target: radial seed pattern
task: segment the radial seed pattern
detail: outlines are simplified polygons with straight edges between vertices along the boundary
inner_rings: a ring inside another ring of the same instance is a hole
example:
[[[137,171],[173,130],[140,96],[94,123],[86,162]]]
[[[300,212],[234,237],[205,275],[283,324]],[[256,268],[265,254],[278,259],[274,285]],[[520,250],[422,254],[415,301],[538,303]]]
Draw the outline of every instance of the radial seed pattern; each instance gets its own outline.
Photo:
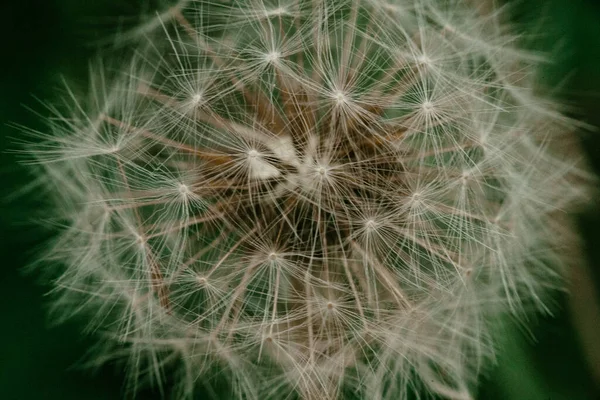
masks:
[[[469,1],[291,0],[285,1],[241,0],[228,2],[185,1],[139,28],[138,34],[148,36],[122,74],[110,82],[99,72],[94,73],[88,102],[71,94],[69,113],[56,111],[51,132],[34,151],[62,204],[65,228],[46,257],[66,266],[57,282],[60,313],[92,312],[90,329],[106,332],[96,364],[111,358],[128,358],[132,392],[148,379],[162,389],[163,380],[175,382],[175,399],[192,396],[198,381],[206,384],[214,374],[227,375],[235,397],[242,399],[342,399],[352,395],[375,399],[403,399],[416,389],[455,399],[469,399],[482,362],[492,356],[487,319],[506,308],[519,313],[528,303],[543,307],[542,294],[560,281],[558,247],[566,232],[550,217],[583,197],[578,161],[554,154],[552,149],[571,133],[571,123],[551,104],[535,97],[532,74],[541,56],[521,49],[499,11],[477,9]]]

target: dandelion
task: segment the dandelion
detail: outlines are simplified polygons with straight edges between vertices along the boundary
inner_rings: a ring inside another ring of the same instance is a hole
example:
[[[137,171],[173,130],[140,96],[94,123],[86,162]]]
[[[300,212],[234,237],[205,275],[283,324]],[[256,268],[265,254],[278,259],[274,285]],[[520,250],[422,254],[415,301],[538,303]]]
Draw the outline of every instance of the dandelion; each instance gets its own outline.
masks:
[[[139,46],[119,75],[108,77],[99,69],[92,74],[88,100],[70,92],[66,112],[54,107],[48,135],[40,133],[32,151],[55,198],[62,229],[44,259],[58,263],[56,309],[63,317],[87,312],[91,331],[103,332],[95,363],[126,359],[132,393],[150,383],[166,394],[165,380],[175,381],[173,398],[191,398],[200,385],[209,385],[215,374],[228,377],[231,399],[339,399],[355,396],[373,399],[407,399],[414,390],[454,399],[472,399],[478,376],[494,355],[490,322],[505,311],[520,316],[533,305],[544,310],[547,291],[561,285],[561,243],[572,232],[565,218],[557,216],[585,201],[587,174],[578,154],[563,150],[576,124],[561,114],[558,106],[532,92],[539,55],[521,48],[501,9],[474,8],[469,1],[355,0],[239,0],[214,3],[200,0],[181,2],[124,36]]]

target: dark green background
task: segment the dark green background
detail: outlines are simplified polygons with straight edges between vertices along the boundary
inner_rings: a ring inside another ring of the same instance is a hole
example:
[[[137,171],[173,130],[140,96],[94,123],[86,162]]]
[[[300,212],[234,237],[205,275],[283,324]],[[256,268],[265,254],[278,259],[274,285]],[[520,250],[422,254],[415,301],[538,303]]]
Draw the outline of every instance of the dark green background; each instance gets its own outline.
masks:
[[[80,336],[76,321],[50,329],[44,309],[46,288],[35,284],[34,277],[22,275],[21,268],[34,258],[37,250],[45,238],[45,234],[31,224],[39,211],[40,200],[34,191],[16,201],[3,200],[28,180],[25,171],[16,164],[16,155],[6,151],[15,147],[14,140],[20,133],[6,124],[17,123],[43,130],[43,123],[23,106],[43,110],[31,95],[48,100],[55,99],[61,75],[85,82],[88,59],[97,53],[96,43],[116,20],[104,18],[121,13],[133,15],[143,1],[99,0],[4,0],[0,6],[0,189],[0,391],[0,400],[58,399],[117,399],[122,397],[123,373],[109,365],[93,374],[72,367],[94,340]],[[544,318],[532,329],[536,342],[519,333],[506,338],[496,367],[483,382],[478,399],[537,400],[589,400],[600,399],[598,390],[594,386],[568,312],[567,297],[559,298],[554,318]],[[520,5],[514,18],[526,28],[530,17],[545,13],[544,35],[536,45],[548,50],[560,46],[556,54],[556,64],[544,71],[543,80],[549,86],[571,75],[563,93],[565,101],[577,108],[579,117],[600,127],[600,2],[579,0],[532,0]],[[597,282],[600,275],[600,202],[596,202],[588,213],[581,216],[581,227],[587,243],[587,255]],[[600,131],[582,134],[582,140],[596,170],[600,172]],[[141,394],[140,399],[159,398],[151,391]]]

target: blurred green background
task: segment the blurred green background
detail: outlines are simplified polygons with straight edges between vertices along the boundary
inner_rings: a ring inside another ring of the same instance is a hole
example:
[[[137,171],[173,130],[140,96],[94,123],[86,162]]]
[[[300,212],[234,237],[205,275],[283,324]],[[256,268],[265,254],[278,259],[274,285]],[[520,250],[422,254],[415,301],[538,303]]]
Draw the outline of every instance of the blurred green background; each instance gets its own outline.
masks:
[[[24,170],[16,164],[16,156],[6,150],[15,148],[14,141],[20,133],[6,124],[12,122],[43,130],[43,123],[24,106],[43,110],[32,96],[48,100],[55,99],[62,75],[85,83],[89,59],[97,53],[96,43],[116,20],[105,17],[124,14],[134,15],[144,1],[104,0],[5,0],[0,7],[0,55],[0,188],[0,357],[0,400],[57,399],[122,399],[123,373],[109,365],[92,374],[74,367],[94,340],[79,334],[80,325],[75,321],[50,329],[45,312],[45,293],[48,288],[37,285],[32,277],[23,275],[21,268],[32,260],[46,237],[31,225],[40,200],[34,191],[14,202],[9,195],[28,180]],[[558,296],[554,318],[541,318],[531,329],[531,335],[508,329],[502,342],[497,365],[482,383],[477,399],[538,400],[600,400],[598,379],[595,384],[586,355],[595,350],[580,340],[580,333],[569,310],[569,296]],[[580,0],[531,0],[522,2],[516,9],[515,19],[526,31],[530,20],[541,14],[545,15],[544,24],[536,32],[542,35],[536,45],[545,50],[555,49],[556,63],[543,71],[542,80],[549,87],[568,78],[561,94],[565,102],[576,110],[574,116],[600,127],[600,2]],[[589,211],[580,218],[593,280],[600,284],[600,201],[596,201]],[[596,172],[600,174],[600,131],[580,134]],[[600,344],[600,331],[590,333],[597,355]],[[149,391],[140,395],[141,399],[158,398],[158,394]],[[600,315],[590,315],[600,327]],[[597,295],[588,304],[600,301]]]

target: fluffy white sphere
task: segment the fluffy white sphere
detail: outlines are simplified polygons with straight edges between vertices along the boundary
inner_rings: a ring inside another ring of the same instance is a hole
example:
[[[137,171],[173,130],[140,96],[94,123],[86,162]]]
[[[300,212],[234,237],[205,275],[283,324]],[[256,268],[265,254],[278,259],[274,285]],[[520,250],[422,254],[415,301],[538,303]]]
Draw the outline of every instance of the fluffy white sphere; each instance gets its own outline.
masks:
[[[148,381],[161,386],[167,373],[175,384],[174,398],[192,397],[199,382],[207,385],[214,374],[228,377],[235,399],[340,399],[351,393],[371,399],[405,399],[414,389],[454,399],[470,399],[482,364],[494,355],[489,321],[506,311],[517,314],[533,304],[543,309],[543,295],[561,282],[561,246],[572,232],[563,214],[586,198],[585,172],[575,147],[568,148],[575,124],[560,113],[557,105],[534,94],[534,76],[542,56],[523,49],[498,9],[473,6],[470,1],[356,0],[243,0],[216,2],[183,1],[126,36],[140,40],[134,56],[122,64],[123,73],[108,81],[102,72],[93,72],[89,99],[71,96],[71,107],[51,120],[52,131],[33,150],[58,201],[56,209],[64,227],[44,259],[59,262],[57,308],[62,314],[90,313],[90,328],[104,331],[96,362],[126,357],[133,392]]]

